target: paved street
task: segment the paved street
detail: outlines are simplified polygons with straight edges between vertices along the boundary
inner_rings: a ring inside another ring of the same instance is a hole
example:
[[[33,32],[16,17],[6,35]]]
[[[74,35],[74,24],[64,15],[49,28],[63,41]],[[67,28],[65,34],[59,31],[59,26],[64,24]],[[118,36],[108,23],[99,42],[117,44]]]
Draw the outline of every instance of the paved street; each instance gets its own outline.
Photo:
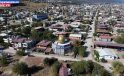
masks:
[[[95,31],[95,23],[97,14],[97,12],[95,17],[94,18],[93,23],[94,24],[90,25],[91,29],[88,33],[88,38],[84,41],[87,42],[83,45],[88,47],[87,48],[86,50],[89,54],[87,58],[89,60],[93,60],[92,55],[93,47],[90,46],[94,46],[94,40],[93,42],[94,38],[93,35]]]

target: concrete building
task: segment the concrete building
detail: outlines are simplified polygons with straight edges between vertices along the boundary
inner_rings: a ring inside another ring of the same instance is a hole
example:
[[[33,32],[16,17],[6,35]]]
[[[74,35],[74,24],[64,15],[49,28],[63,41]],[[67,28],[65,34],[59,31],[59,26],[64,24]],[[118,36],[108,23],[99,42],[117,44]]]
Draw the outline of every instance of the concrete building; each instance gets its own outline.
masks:
[[[80,22],[73,22],[69,25],[74,28],[78,28],[81,24]]]
[[[98,51],[100,57],[98,58],[100,59],[104,58],[106,60],[113,60],[118,58],[118,56],[117,55],[112,53],[109,49],[105,48],[104,49],[100,48],[102,49],[96,49],[96,51]]]
[[[23,49],[21,48],[28,49],[32,48],[35,44],[36,42],[33,40],[25,38],[14,38],[12,42],[13,43],[13,47],[16,49],[21,49],[19,48]]]
[[[69,37],[70,40],[77,40],[82,41],[82,36],[83,38],[82,34],[70,34]]]
[[[112,37],[107,35],[102,35],[100,36],[99,37],[99,41],[111,42],[112,41]]]
[[[63,35],[59,35],[59,38],[57,42],[56,40],[53,44],[52,42],[52,48],[55,54],[63,55],[69,52],[71,47],[70,42],[65,40]]]

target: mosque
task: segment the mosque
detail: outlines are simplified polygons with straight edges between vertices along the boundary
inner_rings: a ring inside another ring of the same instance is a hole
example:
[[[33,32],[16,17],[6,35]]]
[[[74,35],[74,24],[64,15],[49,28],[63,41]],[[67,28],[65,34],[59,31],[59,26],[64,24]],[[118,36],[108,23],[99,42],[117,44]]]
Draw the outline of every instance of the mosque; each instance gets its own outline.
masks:
[[[52,48],[55,54],[64,55],[69,52],[70,52],[71,46],[70,40],[69,42],[67,39],[66,40],[64,36],[66,35],[63,34],[59,34],[58,40],[53,43],[52,44]]]

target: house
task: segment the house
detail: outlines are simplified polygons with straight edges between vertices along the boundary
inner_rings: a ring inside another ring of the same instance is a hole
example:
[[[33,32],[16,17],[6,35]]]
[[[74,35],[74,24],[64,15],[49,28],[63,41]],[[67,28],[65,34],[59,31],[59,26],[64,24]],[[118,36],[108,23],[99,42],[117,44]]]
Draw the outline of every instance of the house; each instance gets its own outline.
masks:
[[[124,50],[124,44],[121,44],[109,42],[97,41],[95,41],[94,44],[95,48],[96,46],[100,47],[113,48],[113,49]]]
[[[69,37],[70,40],[77,40],[82,41],[82,39],[83,35],[81,34],[70,34]]]
[[[52,49],[51,46],[52,42],[47,40],[43,40],[41,41],[37,44],[36,45],[36,49],[38,49],[42,52],[47,53],[52,53]]]
[[[80,22],[73,22],[69,25],[74,28],[78,28],[81,24]]]
[[[112,41],[112,37],[108,35],[102,35],[100,36],[99,37],[99,41],[111,42]]]
[[[12,42],[14,49],[24,48],[25,49],[29,49],[33,47],[34,46],[36,42],[33,40],[25,38],[14,38],[12,41]]]
[[[114,26],[113,30],[114,30],[116,34],[123,33],[124,31],[124,22],[119,22]]]
[[[102,29],[98,29],[95,31],[99,34],[111,34],[108,30]]]
[[[99,54],[99,59],[112,60],[117,59],[119,57],[117,55],[112,53],[109,49],[105,48],[102,49],[101,47],[100,49],[96,49],[96,50]]]
[[[109,29],[109,25],[105,23],[101,23],[97,25],[97,29],[108,30]]]
[[[57,32],[55,31],[61,31],[59,32],[64,31],[69,29],[69,25],[61,23],[55,23],[57,24],[53,24],[49,27],[49,31],[50,30]]]
[[[48,19],[48,15],[46,14],[35,14],[35,16],[34,14],[32,18],[36,20],[43,20]]]

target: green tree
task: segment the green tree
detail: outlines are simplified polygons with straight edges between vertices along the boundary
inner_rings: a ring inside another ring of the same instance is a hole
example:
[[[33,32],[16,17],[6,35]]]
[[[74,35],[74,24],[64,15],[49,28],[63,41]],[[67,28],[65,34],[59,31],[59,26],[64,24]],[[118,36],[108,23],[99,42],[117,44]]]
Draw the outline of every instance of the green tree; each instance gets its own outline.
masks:
[[[30,37],[29,36],[31,32],[31,27],[28,26],[28,27],[21,28],[23,29],[21,30],[22,34],[26,37]]]
[[[76,46],[81,46],[81,42],[77,40],[75,41],[74,41],[73,45]]]
[[[50,76],[59,76],[59,75],[58,72],[59,74],[60,63],[58,62],[56,62],[51,66],[50,71]]]
[[[80,61],[72,63],[71,67],[74,74],[75,75],[77,76],[81,74],[85,74],[89,72],[90,70],[89,65],[87,61]]]
[[[25,51],[23,50],[18,50],[16,53],[16,55],[20,56],[24,56],[25,55]]]
[[[84,75],[93,76],[111,76],[111,74],[107,71],[104,69],[104,67],[94,62],[90,61],[86,61],[82,60],[84,61],[73,62],[71,65],[71,68],[74,75],[75,76],[86,76]]]
[[[85,57],[86,53],[86,49],[84,47],[80,46],[73,46],[74,56],[75,57],[78,55],[82,57]]]
[[[5,55],[2,55],[0,58],[0,64],[1,66],[5,66],[9,64],[8,63],[7,59]]]
[[[40,33],[36,30],[32,30],[31,33],[31,38],[35,40],[38,40],[39,42],[40,38]]]
[[[124,65],[120,62],[116,61],[112,63],[113,71],[115,74],[117,73],[121,75],[124,75]]]
[[[97,33],[93,33],[93,36],[97,36]]]
[[[44,64],[48,66],[50,66],[54,64],[54,63],[58,61],[58,59],[54,58],[45,58],[44,60]]]
[[[92,60],[88,60],[87,63],[88,64],[90,69],[89,70],[90,74],[93,70],[94,68],[94,62]]]
[[[0,37],[0,44],[4,43],[3,37]]]
[[[74,56],[75,59],[76,57],[79,53],[78,48],[77,46],[73,46]]]
[[[42,35],[42,39],[49,40],[55,40],[56,38],[55,34],[54,36],[52,32],[53,31],[45,30]]]
[[[79,45],[78,51],[79,49],[79,54],[81,57],[85,57],[86,53],[86,49],[84,47],[80,46]]]
[[[74,75],[78,76],[80,74],[85,70],[83,63],[79,62],[74,62],[71,66],[72,70],[74,74]]]
[[[116,42],[122,44],[124,44],[124,34],[120,35],[122,36],[118,36],[113,40]]]
[[[107,71],[104,69],[104,67],[96,63],[94,63],[94,67],[92,72],[92,76],[111,76],[111,74]]]
[[[94,56],[97,61],[99,61],[99,54],[95,49],[94,51]]]
[[[25,63],[21,62],[22,63],[16,63],[13,67],[12,69],[14,73],[18,74],[19,75],[23,75],[28,73],[28,67]]]
[[[43,26],[43,23],[41,22],[34,22],[32,25],[32,27],[36,27]]]

